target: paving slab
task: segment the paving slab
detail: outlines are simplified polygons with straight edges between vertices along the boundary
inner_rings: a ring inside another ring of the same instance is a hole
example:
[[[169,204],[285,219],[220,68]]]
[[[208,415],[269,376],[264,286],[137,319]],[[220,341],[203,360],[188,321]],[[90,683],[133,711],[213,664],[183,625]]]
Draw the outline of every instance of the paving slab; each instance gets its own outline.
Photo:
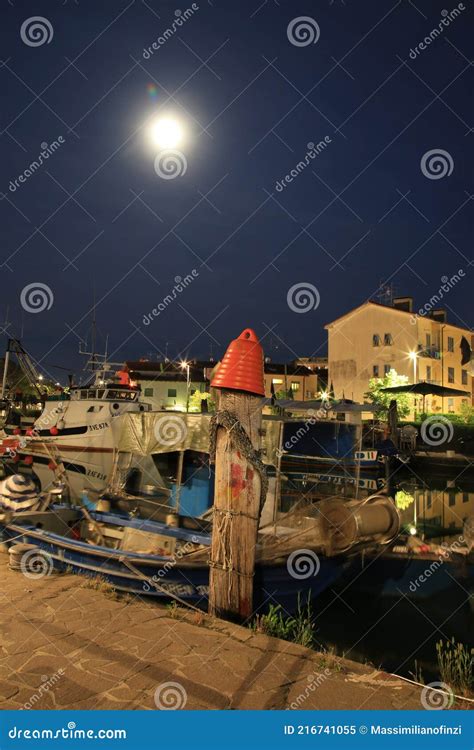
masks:
[[[0,574],[2,580],[0,618],[0,699],[2,708],[63,709],[158,709],[163,705],[195,709],[419,709],[421,689],[367,666],[324,654],[223,621],[183,609],[171,610],[142,598],[118,597],[104,587],[96,589],[84,578],[68,574],[33,580],[9,569],[7,555],[0,555]]]

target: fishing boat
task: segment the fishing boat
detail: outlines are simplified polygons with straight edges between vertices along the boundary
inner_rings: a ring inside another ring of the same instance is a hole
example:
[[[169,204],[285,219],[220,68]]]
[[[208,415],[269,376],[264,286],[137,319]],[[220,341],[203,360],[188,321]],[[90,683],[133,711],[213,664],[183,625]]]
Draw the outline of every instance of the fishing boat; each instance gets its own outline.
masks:
[[[43,493],[36,504],[31,500],[28,505],[32,510],[13,512],[7,509],[0,517],[1,542],[9,549],[11,565],[30,577],[43,577],[55,571],[69,571],[106,581],[118,591],[148,596],[161,600],[175,600],[205,609],[207,605],[209,578],[208,558],[211,535],[208,523],[197,519],[170,517],[164,522],[142,519],[119,513],[75,507],[60,502],[60,498]],[[360,549],[365,543],[385,545],[398,531],[398,514],[389,499],[379,496],[353,506],[334,500],[316,508],[302,507],[261,528],[258,539],[254,589],[256,608],[268,602],[279,603],[289,611],[294,611],[301,596],[315,598],[340,577],[349,564],[348,551]]]
[[[77,498],[86,490],[100,492],[105,488],[111,472],[123,415],[130,413],[142,413],[150,410],[151,406],[140,399],[140,388],[130,380],[127,372],[118,370],[107,360],[105,355],[94,355],[93,367],[83,385],[73,386],[67,392],[59,388],[57,393],[49,394],[39,393],[43,407],[39,417],[27,424],[11,417],[14,412],[11,402],[3,428],[4,436],[0,443],[0,453],[5,460],[21,465],[23,472],[27,466],[35,472],[40,487],[45,488],[52,482],[58,466],[67,474],[67,481],[71,494]],[[138,490],[146,474],[146,485],[156,485],[157,492],[162,484],[151,459],[142,458],[142,472],[134,477]],[[14,351],[26,372],[35,370],[24,348],[16,341],[8,345],[7,354]],[[133,457],[129,455],[130,473],[134,466]],[[8,361],[6,357],[4,379],[6,383]],[[31,375],[31,381],[37,383],[39,375]]]
[[[284,424],[281,436],[282,470],[296,476],[323,469],[338,470],[353,472],[361,470],[379,472],[382,466],[381,459],[375,446],[378,439],[379,428],[373,419],[374,406],[370,404],[359,404],[348,401],[333,402],[329,401],[314,401],[298,402],[287,400],[275,402],[275,406],[281,413]]]

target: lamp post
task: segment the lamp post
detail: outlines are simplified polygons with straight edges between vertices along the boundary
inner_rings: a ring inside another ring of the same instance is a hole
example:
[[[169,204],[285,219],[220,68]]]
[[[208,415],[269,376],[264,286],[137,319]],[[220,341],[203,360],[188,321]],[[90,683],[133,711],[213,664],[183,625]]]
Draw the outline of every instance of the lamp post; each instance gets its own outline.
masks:
[[[409,355],[409,356],[413,363],[413,384],[416,384],[417,374],[417,356],[418,356],[416,351],[411,351]]]
[[[417,359],[418,355],[416,351],[412,351],[408,354],[413,363],[413,385],[415,385],[417,380]],[[416,422],[416,395],[414,395],[414,418]]]
[[[186,370],[186,413],[188,413],[189,409],[190,382],[190,363],[182,360],[181,364],[181,368]]]

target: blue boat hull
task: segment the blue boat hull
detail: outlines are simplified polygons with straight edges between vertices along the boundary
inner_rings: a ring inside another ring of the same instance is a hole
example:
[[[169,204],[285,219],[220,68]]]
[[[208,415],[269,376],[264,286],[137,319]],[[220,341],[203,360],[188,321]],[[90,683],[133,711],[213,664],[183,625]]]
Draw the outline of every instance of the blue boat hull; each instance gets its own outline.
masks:
[[[14,525],[3,529],[3,540],[8,544],[10,540],[34,545],[43,551],[51,567],[59,571],[68,571],[107,581],[118,591],[151,597],[157,600],[169,601],[176,597],[203,609],[207,609],[209,586],[209,569],[207,564],[186,562],[179,558],[179,553],[174,557],[128,552],[90,544],[76,539],[25,526]],[[318,574],[302,579],[293,577],[287,568],[286,559],[255,567],[254,609],[278,603],[289,612],[294,612],[298,605],[298,599],[315,598],[341,577],[348,563],[339,558],[326,558],[320,557]],[[169,528],[163,524],[147,521],[147,529],[155,528],[157,533],[203,542],[208,535],[197,534],[181,529]],[[135,525],[137,520],[114,516],[114,522],[118,525]],[[113,518],[110,514],[103,514],[109,520]],[[103,515],[94,512],[95,519]]]

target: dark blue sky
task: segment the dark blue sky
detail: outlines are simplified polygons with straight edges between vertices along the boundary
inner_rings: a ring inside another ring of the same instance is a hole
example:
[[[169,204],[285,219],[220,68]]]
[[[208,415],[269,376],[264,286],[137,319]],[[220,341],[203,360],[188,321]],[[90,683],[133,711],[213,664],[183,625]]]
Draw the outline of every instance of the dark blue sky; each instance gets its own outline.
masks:
[[[472,238],[469,159],[472,140],[472,74],[468,59],[473,27],[470,2],[420,54],[410,53],[455,6],[434,0],[305,1],[205,0],[148,59],[142,55],[192,3],[113,0],[1,0],[1,132],[2,320],[9,308],[10,331],[23,331],[24,343],[49,371],[52,364],[78,367],[77,344],[89,327],[94,285],[100,331],[109,335],[109,348],[117,360],[162,353],[168,340],[168,354],[218,355],[245,326],[254,326],[267,352],[277,360],[325,352],[325,324],[375,294],[381,280],[390,279],[397,294],[412,294],[421,305],[439,289],[442,278],[464,269],[467,276],[448,295],[450,320],[472,327]],[[151,144],[147,127],[156,114],[179,118],[187,137],[178,147],[186,161],[186,173],[165,181],[153,168],[159,148]],[[55,299],[48,309],[36,314],[21,309],[21,290],[37,282],[48,287]],[[318,308],[300,315],[287,304],[288,289],[300,282],[318,289]],[[146,327],[142,319],[172,291],[177,276],[184,277],[195,269],[199,275]],[[50,144],[61,136],[65,140],[50,158],[14,190],[9,185],[38,157],[43,143]],[[318,41],[300,46],[290,43],[287,31],[292,20],[307,16]],[[329,145],[280,192],[274,187],[306,157],[308,145],[325,139]],[[450,175],[430,180],[420,168],[423,154],[439,149]],[[22,41],[22,24],[35,15],[46,19],[44,43],[33,46]]]

